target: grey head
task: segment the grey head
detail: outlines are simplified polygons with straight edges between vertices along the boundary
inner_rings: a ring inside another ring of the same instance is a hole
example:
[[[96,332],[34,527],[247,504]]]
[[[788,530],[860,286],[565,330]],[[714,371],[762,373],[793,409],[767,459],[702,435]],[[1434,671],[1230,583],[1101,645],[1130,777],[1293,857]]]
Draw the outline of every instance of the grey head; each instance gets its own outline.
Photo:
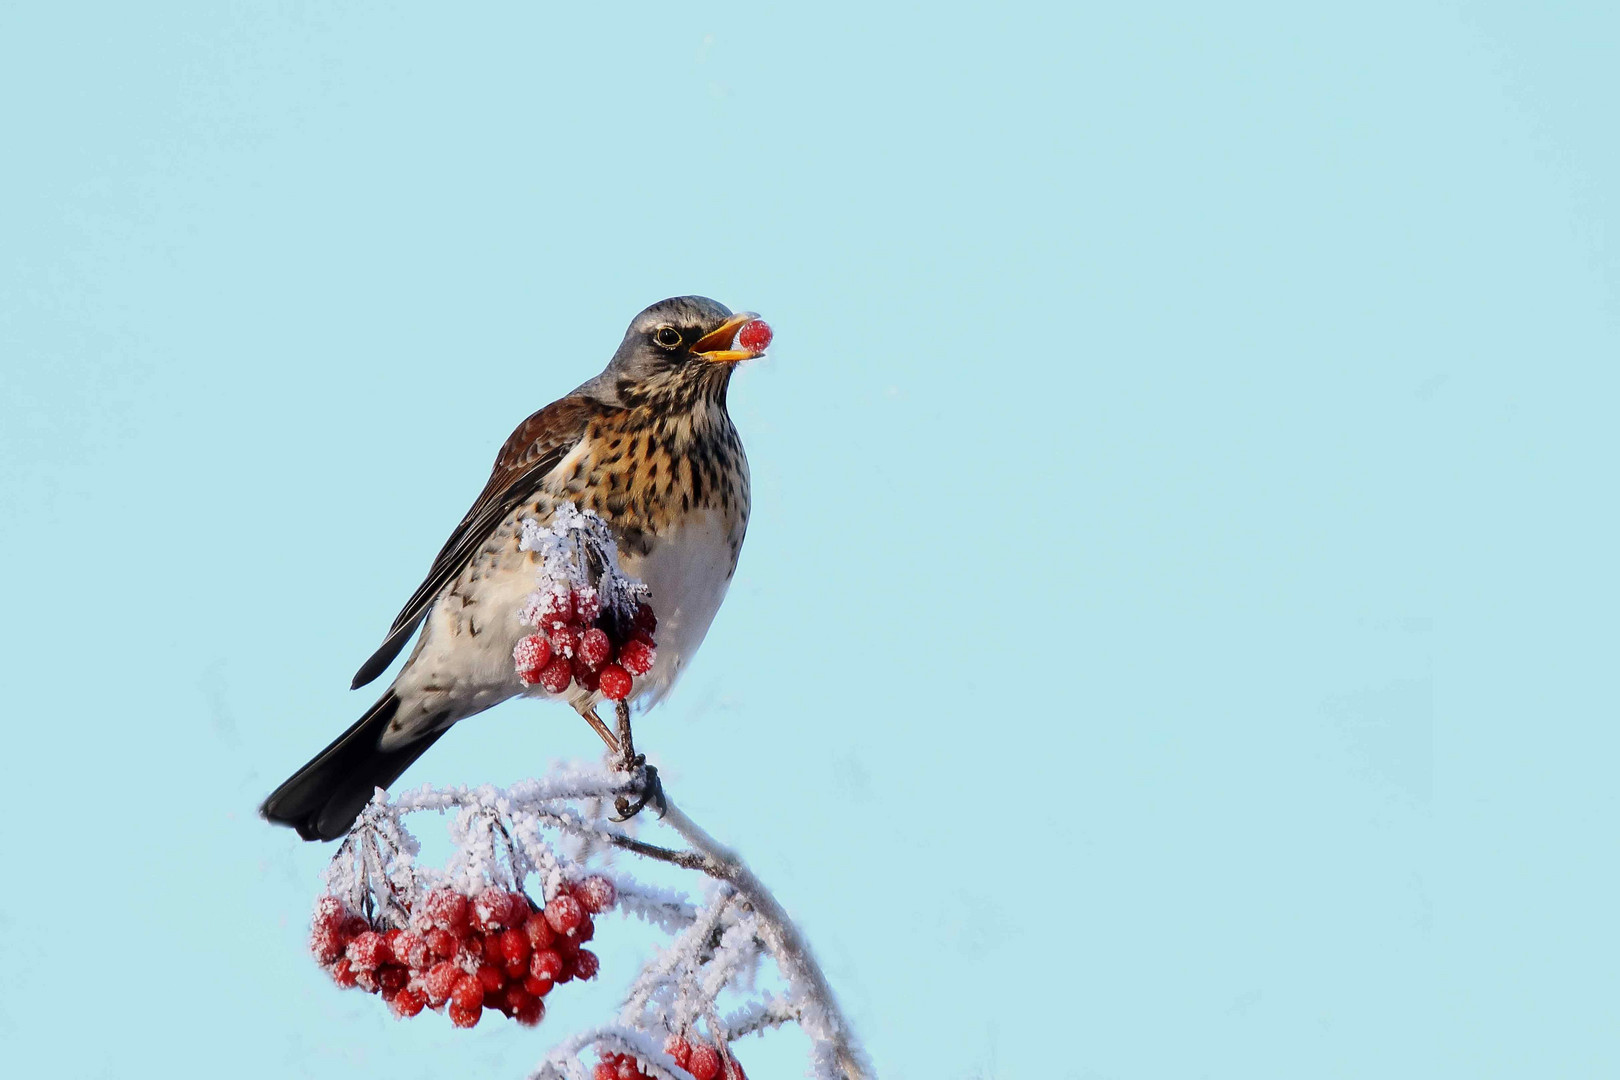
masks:
[[[632,320],[619,347],[603,372],[575,391],[615,404],[630,404],[630,398],[665,390],[713,391],[723,399],[725,387],[737,363],[759,356],[761,351],[736,347],[734,340],[740,327],[758,316],[748,312],[736,314],[719,302],[699,295],[664,299],[643,310]]]

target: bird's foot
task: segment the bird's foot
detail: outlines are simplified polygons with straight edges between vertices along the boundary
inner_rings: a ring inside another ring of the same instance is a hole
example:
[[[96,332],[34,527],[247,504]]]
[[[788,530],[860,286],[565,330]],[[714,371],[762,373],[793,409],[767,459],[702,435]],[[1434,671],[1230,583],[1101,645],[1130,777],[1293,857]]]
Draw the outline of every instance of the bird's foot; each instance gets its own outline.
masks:
[[[646,763],[644,755],[638,755],[628,763],[621,762],[621,770],[629,773],[631,777],[629,792],[634,795],[634,801],[625,795],[618,796],[615,801],[616,816],[611,819],[616,822],[627,821],[651,805],[656,816],[662,818],[666,812],[667,806],[660,779],[656,768]]]

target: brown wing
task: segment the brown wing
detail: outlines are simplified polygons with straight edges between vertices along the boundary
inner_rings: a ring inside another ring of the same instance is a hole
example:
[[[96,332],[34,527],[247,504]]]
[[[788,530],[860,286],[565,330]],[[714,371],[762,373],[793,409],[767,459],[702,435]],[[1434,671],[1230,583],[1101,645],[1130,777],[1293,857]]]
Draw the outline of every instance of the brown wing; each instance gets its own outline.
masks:
[[[566,397],[536,412],[518,426],[499,452],[490,478],[479,497],[443,546],[424,580],[395,619],[383,644],[358,671],[350,688],[357,688],[375,679],[400,652],[442,589],[460,573],[492,530],[532,493],[537,483],[578,443],[591,419],[604,414],[610,407],[588,397]]]

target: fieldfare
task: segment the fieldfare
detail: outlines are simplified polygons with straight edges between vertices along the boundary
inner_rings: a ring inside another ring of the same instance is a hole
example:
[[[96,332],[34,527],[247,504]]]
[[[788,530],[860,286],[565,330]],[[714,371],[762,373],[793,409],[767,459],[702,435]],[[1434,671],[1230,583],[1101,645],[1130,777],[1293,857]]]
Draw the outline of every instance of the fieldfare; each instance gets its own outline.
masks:
[[[656,663],[636,684],[635,703],[642,709],[662,699],[698,648],[727,590],[737,564],[750,510],[749,473],[741,442],[727,411],[727,386],[737,363],[761,355],[769,333],[738,334],[756,316],[734,313],[712,299],[690,296],[663,300],[638,314],[603,372],[522,422],[500,450],[488,482],[390,628],[387,638],[353,678],[356,688],[377,679],[420,626],[416,647],[390,687],[359,720],[272,793],[260,809],[266,820],[294,827],[304,839],[334,839],[346,833],[377,787],[387,787],[456,722],[539,687],[527,687],[514,675],[513,646],[533,629],[521,620],[526,597],[536,588],[535,565],[519,547],[523,518],[548,523],[556,507],[570,502],[603,517],[616,536],[623,570],[648,584],[658,619]],[[617,749],[594,709],[601,695],[576,689],[569,701]]]

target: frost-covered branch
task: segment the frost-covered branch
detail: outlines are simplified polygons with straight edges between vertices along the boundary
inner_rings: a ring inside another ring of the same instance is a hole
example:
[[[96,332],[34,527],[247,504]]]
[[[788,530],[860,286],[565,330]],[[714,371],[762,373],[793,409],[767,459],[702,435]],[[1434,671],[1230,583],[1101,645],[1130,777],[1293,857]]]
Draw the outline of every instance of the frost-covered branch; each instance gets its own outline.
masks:
[[[327,893],[317,906],[312,947],[340,984],[376,991],[402,1016],[443,1008],[457,1026],[472,1026],[491,1008],[528,1024],[544,1018],[544,998],[561,982],[598,976],[599,960],[583,946],[597,933],[597,917],[611,909],[641,918],[670,937],[628,982],[621,1008],[613,1021],[560,1042],[531,1075],[536,1080],[649,1077],[659,1080],[712,1080],[743,1075],[730,1049],[740,1037],[795,1023],[811,1038],[813,1075],[822,1080],[863,1080],[871,1074],[822,971],[783,906],[741,859],[670,802],[662,821],[678,842],[658,845],[634,836],[608,815],[613,801],[633,789],[639,778],[602,768],[563,764],[542,778],[503,788],[416,789],[391,800],[379,790],[326,872]],[[406,822],[420,814],[446,817],[454,852],[443,869],[419,865],[420,844]],[[701,901],[607,865],[623,855],[697,876]],[[589,1070],[581,1056],[594,1051],[603,1059]],[[762,973],[778,986],[759,990]]]

